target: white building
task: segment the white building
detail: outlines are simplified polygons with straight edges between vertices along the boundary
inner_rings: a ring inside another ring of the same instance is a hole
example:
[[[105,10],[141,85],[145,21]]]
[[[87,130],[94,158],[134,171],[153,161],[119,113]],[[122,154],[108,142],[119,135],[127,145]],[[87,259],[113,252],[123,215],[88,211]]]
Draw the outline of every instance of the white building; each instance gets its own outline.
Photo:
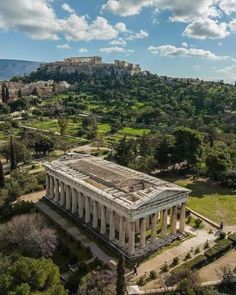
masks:
[[[93,156],[73,153],[70,153],[57,160],[45,164],[46,174],[46,198],[84,224],[88,230],[92,231],[98,235],[112,246],[130,257],[136,257],[144,255],[148,252],[161,247],[183,233],[185,229],[185,210],[187,198],[190,191],[176,185]],[[157,235],[157,228],[160,228],[160,235]]]

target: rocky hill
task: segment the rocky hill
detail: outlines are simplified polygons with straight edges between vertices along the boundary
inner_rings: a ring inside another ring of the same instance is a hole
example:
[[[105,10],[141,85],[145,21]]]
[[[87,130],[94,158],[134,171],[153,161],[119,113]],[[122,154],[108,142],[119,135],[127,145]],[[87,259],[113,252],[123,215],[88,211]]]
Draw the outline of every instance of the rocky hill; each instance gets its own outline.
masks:
[[[40,63],[39,62],[20,60],[0,59],[0,80],[5,80],[9,79],[14,76],[19,75],[29,74],[30,72],[35,71],[38,67]]]

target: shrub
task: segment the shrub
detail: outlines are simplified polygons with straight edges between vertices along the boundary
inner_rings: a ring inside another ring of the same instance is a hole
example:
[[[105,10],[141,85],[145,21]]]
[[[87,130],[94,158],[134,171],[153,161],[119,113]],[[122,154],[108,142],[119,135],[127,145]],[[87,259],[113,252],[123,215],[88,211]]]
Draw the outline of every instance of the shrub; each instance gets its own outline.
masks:
[[[185,257],[186,261],[187,260],[191,258],[191,253],[187,253]]]
[[[166,262],[162,268],[163,273],[164,272],[168,272],[169,268],[167,263]]]
[[[225,239],[223,240],[219,240],[214,246],[207,250],[206,250],[204,254],[209,258],[207,259],[213,260],[211,259],[217,258],[219,257],[229,249],[232,245],[232,241],[228,240],[229,239]]]
[[[222,240],[225,239],[226,235],[226,233],[221,231],[219,234],[219,238]]]
[[[199,228],[202,222],[203,221],[199,218],[198,218],[196,219],[195,220],[195,228]]]
[[[236,233],[232,233],[234,234],[230,234],[228,237],[228,239],[232,241],[235,246],[236,242]]]
[[[200,253],[200,249],[201,248],[197,247],[194,252],[196,254]]]
[[[186,224],[187,223],[188,225],[191,221],[192,220],[192,216],[190,214],[187,218]]]
[[[211,228],[208,233],[211,234],[213,233],[213,230]]]
[[[137,285],[140,286],[144,286],[146,283],[145,277],[143,276],[141,276],[137,281]]]
[[[171,263],[175,266],[179,264],[179,259],[180,258],[176,257],[173,259],[173,263]]]
[[[150,273],[149,278],[152,279],[152,280],[157,278],[157,274],[156,271],[152,270]]]
[[[208,249],[209,248],[209,244],[208,240],[207,240],[204,245],[204,249]]]

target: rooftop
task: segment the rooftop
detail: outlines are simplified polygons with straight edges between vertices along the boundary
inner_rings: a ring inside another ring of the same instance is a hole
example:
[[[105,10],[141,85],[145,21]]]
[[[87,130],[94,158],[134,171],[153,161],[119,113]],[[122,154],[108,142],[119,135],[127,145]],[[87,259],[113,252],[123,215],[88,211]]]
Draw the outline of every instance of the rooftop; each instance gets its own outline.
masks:
[[[111,199],[122,206],[132,209],[137,208],[149,200],[165,191],[177,194],[186,193],[190,191],[174,184],[148,175],[108,161],[94,156],[84,154],[70,153],[59,159],[45,165],[45,166],[50,168],[71,178],[76,181],[81,182],[86,186],[96,191],[98,190],[101,194],[105,193],[107,197]]]

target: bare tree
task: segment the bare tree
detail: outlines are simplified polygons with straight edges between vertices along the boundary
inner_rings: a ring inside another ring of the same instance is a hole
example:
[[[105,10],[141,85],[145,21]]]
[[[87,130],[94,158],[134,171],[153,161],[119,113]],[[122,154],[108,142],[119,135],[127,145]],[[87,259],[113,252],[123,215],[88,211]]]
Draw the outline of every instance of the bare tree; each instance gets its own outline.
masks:
[[[223,264],[225,265],[221,265],[216,271],[218,279],[222,282],[223,285],[226,285],[230,284],[232,279],[234,275],[233,271],[230,266],[229,264]]]
[[[115,294],[115,290],[116,274],[112,271],[108,270],[105,270],[101,271],[94,271],[91,275],[91,277],[79,285],[78,295],[111,295]]]
[[[51,257],[57,245],[57,236],[55,230],[48,225],[47,221],[41,214],[37,213],[33,213],[29,214],[19,215],[14,217],[8,222],[0,226],[0,244],[4,249],[15,250],[19,251],[21,253],[25,253],[32,257],[37,257],[42,256],[47,257]]]

